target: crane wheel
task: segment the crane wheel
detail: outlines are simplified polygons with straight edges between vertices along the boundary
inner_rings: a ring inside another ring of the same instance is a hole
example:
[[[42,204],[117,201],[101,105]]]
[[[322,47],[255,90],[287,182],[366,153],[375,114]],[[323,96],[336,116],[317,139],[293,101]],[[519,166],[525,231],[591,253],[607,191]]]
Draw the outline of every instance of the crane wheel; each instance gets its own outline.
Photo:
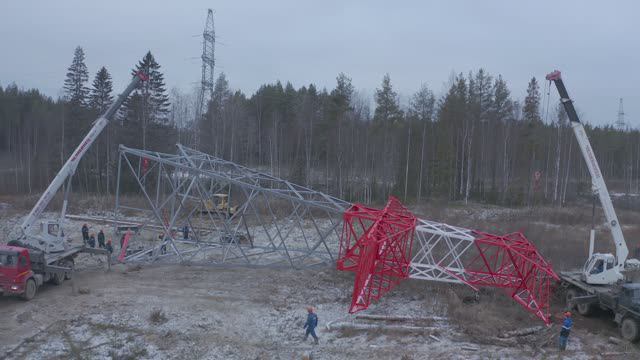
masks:
[[[68,267],[72,269],[70,272],[66,272],[65,275],[65,279],[67,280],[71,280],[73,275],[73,273],[75,270],[73,258],[65,262],[64,266]]]
[[[36,283],[33,279],[28,279],[25,285],[25,290],[23,294],[22,293],[22,298],[27,301],[28,301],[34,298],[36,293],[37,288]]]
[[[640,337],[640,325],[637,319],[631,317],[627,317],[622,320],[620,331],[623,338],[628,341],[633,342],[637,341]]]
[[[61,285],[63,282],[65,278],[65,274],[63,273],[57,272],[52,275],[51,282],[56,285]]]
[[[593,304],[579,304],[571,306],[569,304],[573,298],[578,297],[584,295],[582,292],[574,288],[570,288],[567,292],[565,298],[567,307],[571,309],[575,309],[577,313],[583,316],[588,316],[592,314],[594,310]]]

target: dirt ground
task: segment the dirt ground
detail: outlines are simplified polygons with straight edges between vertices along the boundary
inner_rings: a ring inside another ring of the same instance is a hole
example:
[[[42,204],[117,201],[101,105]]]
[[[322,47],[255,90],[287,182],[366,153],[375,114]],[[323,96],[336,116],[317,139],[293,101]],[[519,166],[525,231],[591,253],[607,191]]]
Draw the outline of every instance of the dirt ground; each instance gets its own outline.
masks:
[[[366,320],[348,314],[354,275],[329,268],[306,270],[166,265],[114,265],[110,271],[95,257],[83,254],[77,261],[78,269],[73,279],[58,286],[48,284],[42,287],[34,300],[26,302],[16,298],[0,297],[0,359],[300,359],[307,354],[316,359],[497,359],[548,358],[589,359],[599,358],[622,359],[640,358],[640,353],[635,345],[609,343],[608,338],[619,334],[609,314],[598,314],[591,318],[576,317],[567,352],[559,356],[556,346],[558,330],[557,324],[528,336],[501,338],[503,332],[543,325],[500,291],[481,291],[478,303],[470,290],[460,285],[435,284],[416,280],[405,281],[363,313],[424,319],[412,322],[391,322]],[[582,228],[582,217],[571,217],[571,209],[566,216],[531,213],[525,223],[519,210],[480,206],[454,207],[444,210],[434,207],[415,211],[432,219],[469,227],[513,231],[526,225],[526,234],[557,262],[583,244],[582,233],[571,234],[565,229]],[[319,319],[319,345],[303,341],[303,326],[308,305],[316,306]],[[0,228],[5,232],[19,220],[13,215],[24,215],[19,211],[11,216],[0,217]],[[554,300],[554,314],[563,311],[559,293]],[[574,254],[570,261],[579,262],[583,256]],[[621,217],[631,218],[635,213],[623,213]]]
[[[450,295],[441,286],[430,290],[415,280],[401,285],[380,302],[369,309],[368,314],[402,315],[415,317],[444,316],[444,320],[425,331],[327,329],[328,324],[358,322],[347,312],[353,275],[330,270],[285,270],[238,268],[165,266],[145,267],[117,265],[111,271],[99,270],[79,271],[73,279],[58,286],[46,285],[31,302],[9,297],[0,298],[0,353],[6,359],[87,359],[91,358],[132,359],[179,359],[299,359],[310,352],[314,359],[425,359],[445,356],[452,359],[523,358],[554,358],[557,326],[545,331],[537,336],[506,340],[487,335],[479,337],[472,327],[482,324],[462,324],[448,320]],[[606,343],[609,332],[593,333],[578,320],[565,358],[590,359],[607,352],[623,352],[636,350]],[[309,304],[316,306],[320,320],[318,345],[302,340],[305,308]],[[482,310],[499,317],[500,310],[482,297],[479,304],[462,304],[474,312]],[[540,325],[535,320],[525,317],[522,326]],[[495,334],[506,329],[491,329]]]

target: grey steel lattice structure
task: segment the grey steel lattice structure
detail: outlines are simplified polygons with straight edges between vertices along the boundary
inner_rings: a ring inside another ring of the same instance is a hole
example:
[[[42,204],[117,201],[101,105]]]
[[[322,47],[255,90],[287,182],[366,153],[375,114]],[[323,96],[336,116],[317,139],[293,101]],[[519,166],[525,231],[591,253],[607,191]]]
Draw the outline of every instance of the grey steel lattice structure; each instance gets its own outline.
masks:
[[[621,97],[619,100],[619,109],[617,115],[617,120],[615,124],[618,129],[623,131],[627,129],[627,125],[625,121],[625,115],[623,107],[623,100]]]
[[[198,95],[198,101],[195,120],[197,125],[206,111],[209,100],[213,97],[214,81],[215,53],[215,32],[213,14],[213,10],[208,8],[208,13],[202,39],[203,45],[203,49],[201,57],[202,63],[201,83]],[[196,147],[198,143],[198,136],[195,136]]]
[[[338,247],[343,213],[350,203],[311,189],[293,184],[287,181],[178,144],[177,154],[170,154],[141,150],[120,146],[120,151],[115,211],[116,222],[129,210],[146,214],[140,221],[140,229],[161,228],[161,238],[137,235],[133,237],[125,261],[138,261],[188,262],[198,264],[221,264],[253,266],[282,266],[299,268],[322,264],[334,266]],[[211,203],[223,193],[231,206],[221,209]],[[145,200],[145,205],[138,205],[140,196],[130,196],[132,189]],[[180,231],[187,224],[191,230],[187,238]]]

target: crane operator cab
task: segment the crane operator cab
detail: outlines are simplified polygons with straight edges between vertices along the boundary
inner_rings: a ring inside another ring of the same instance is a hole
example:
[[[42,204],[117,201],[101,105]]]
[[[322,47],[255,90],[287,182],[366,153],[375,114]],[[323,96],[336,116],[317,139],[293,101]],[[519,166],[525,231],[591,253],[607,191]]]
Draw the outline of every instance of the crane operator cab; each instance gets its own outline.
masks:
[[[612,284],[623,279],[623,275],[615,263],[615,256],[612,254],[594,253],[585,264],[583,269],[582,280],[590,284]]]
[[[41,223],[40,229],[34,233],[27,234],[28,241],[32,243],[37,242],[40,248],[45,250],[46,253],[64,251],[67,249],[67,245],[65,241],[65,237],[64,230],[60,228],[58,221],[54,220],[43,220]]]

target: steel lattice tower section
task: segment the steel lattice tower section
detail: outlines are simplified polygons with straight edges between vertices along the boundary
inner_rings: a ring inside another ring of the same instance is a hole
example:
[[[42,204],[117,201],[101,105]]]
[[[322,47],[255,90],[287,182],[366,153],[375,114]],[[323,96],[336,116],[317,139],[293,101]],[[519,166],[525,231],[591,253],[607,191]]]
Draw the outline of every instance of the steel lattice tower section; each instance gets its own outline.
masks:
[[[625,115],[623,108],[623,100],[621,97],[619,100],[619,108],[617,116],[616,127],[620,130],[626,130]]]
[[[336,265],[338,270],[356,272],[350,312],[362,311],[402,281],[409,278],[463,284],[477,290],[482,287],[500,288],[530,313],[550,325],[550,297],[558,277],[534,245],[521,233],[495,235],[417,218],[395,198],[391,197],[385,208],[380,210],[348,202],[260,171],[177,144],[177,153],[171,154],[120,146],[115,207],[113,214],[114,233],[122,237],[118,260],[122,262],[155,262],[226,266],[307,268],[319,266]],[[222,195],[231,206],[220,207],[216,201]]]
[[[125,239],[120,249],[120,262],[160,262],[262,267],[285,267],[300,268],[334,264],[339,242],[339,232],[342,225],[341,216],[350,205],[345,201],[273,176],[178,144],[176,154],[171,154],[128,148],[120,144],[120,152],[114,224],[129,225],[136,230]],[[231,211],[206,204],[215,204],[215,197],[223,193],[235,210]],[[139,215],[135,219],[122,221],[122,216],[131,211]],[[187,237],[181,229],[185,226],[191,228]]]
[[[203,49],[201,57],[202,61],[202,66],[201,83],[198,98],[198,103],[195,120],[197,125],[206,112],[208,101],[213,97],[214,81],[215,53],[215,34],[213,14],[213,10],[209,8],[206,22],[203,33]],[[199,137],[196,133],[195,140],[195,147],[199,148]]]

